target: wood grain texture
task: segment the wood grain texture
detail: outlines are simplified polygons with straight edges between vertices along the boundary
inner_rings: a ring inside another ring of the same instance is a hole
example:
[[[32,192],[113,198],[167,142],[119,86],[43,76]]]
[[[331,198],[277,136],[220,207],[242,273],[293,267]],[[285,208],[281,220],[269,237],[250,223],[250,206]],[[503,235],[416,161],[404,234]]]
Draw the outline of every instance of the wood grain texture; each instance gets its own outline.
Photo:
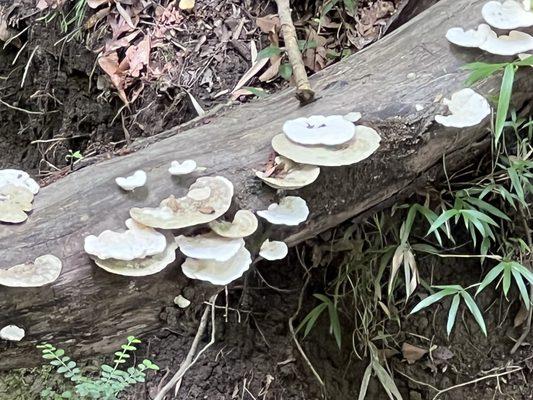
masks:
[[[152,206],[171,194],[181,196],[196,178],[174,179],[166,172],[170,161],[192,158],[207,168],[206,175],[220,174],[231,180],[237,189],[233,208],[261,209],[277,199],[275,191],[260,184],[254,177],[252,168],[261,168],[271,154],[270,139],[280,132],[284,120],[310,114],[341,114],[359,110],[364,116],[362,123],[374,127],[382,137],[382,147],[369,160],[347,168],[323,168],[319,180],[296,193],[308,200],[311,214],[307,222],[294,229],[276,229],[271,235],[294,244],[371,209],[382,207],[397,196],[407,194],[439,170],[444,154],[450,169],[460,166],[485,149],[475,144],[488,134],[487,123],[468,129],[448,129],[436,124],[432,117],[444,108],[435,98],[448,95],[462,87],[466,75],[458,68],[468,62],[484,59],[482,53],[451,47],[443,37],[450,26],[474,27],[481,22],[480,10],[485,0],[442,0],[436,5],[379,42],[312,77],[318,100],[300,109],[291,89],[234,109],[191,130],[174,129],[158,137],[164,139],[134,153],[86,167],[43,189],[36,198],[35,209],[27,223],[15,226],[0,225],[0,268],[6,268],[51,252],[64,262],[64,271],[55,283],[47,287],[31,289],[0,288],[0,327],[12,322],[25,328],[28,336],[19,344],[0,342],[1,369],[35,364],[39,354],[31,348],[38,341],[50,341],[77,353],[108,352],[128,334],[138,334],[160,328],[165,323],[159,319],[160,310],[171,304],[177,290],[187,287],[193,303],[199,304],[218,289],[210,285],[187,280],[180,271],[181,259],[161,273],[152,277],[133,279],[111,275],[95,267],[83,251],[83,237],[109,229],[120,229],[132,206]],[[124,194],[114,182],[114,177],[127,175],[140,167],[148,173],[148,186],[133,193]],[[520,73],[515,88],[515,104],[521,108],[533,95],[533,73]],[[487,95],[494,94],[496,79],[479,84],[479,91]],[[419,112],[414,107],[418,104],[425,108]]]

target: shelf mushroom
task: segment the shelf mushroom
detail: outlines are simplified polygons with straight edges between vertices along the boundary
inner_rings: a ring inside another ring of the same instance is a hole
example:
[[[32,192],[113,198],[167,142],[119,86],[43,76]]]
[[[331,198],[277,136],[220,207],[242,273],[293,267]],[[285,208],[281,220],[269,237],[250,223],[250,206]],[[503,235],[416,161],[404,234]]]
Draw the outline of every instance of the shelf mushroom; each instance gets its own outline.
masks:
[[[226,261],[222,262],[211,260],[204,260],[189,258],[188,257],[182,265],[183,274],[192,279],[196,279],[209,282],[215,285],[226,285],[239,278],[248,270],[252,262],[250,252],[243,246],[233,257]]]
[[[8,185],[13,185],[18,187],[22,187],[27,189],[34,195],[38,193],[40,188],[39,184],[33,179],[29,175],[29,174],[23,171],[14,169],[5,169],[0,171],[0,187]]]
[[[485,4],[482,9],[482,16],[488,24],[498,29],[506,29],[525,28],[533,26],[533,12],[531,9],[531,5],[530,0],[523,0],[519,1],[515,0],[506,0],[502,3],[499,1],[490,1]]]
[[[197,166],[197,163],[193,160],[186,160],[181,163],[177,161],[172,161],[169,169],[168,170],[170,174],[174,176],[178,176],[187,175],[195,171],[206,169]]]
[[[13,223],[21,223],[27,220],[28,216],[27,213],[34,209],[32,204],[34,197],[33,193],[25,186],[17,186],[11,183],[0,187],[0,222]]]
[[[333,115],[327,116],[317,115],[306,118],[304,117],[286,121],[283,126],[283,130],[286,136],[291,140],[297,143],[307,145],[339,145],[347,142],[351,140],[355,133],[355,125],[340,115]]]
[[[270,204],[267,210],[256,211],[258,215],[273,224],[295,226],[306,220],[309,214],[309,210],[306,201],[300,197],[294,196],[288,196],[281,199],[279,203]]]
[[[491,110],[489,103],[485,98],[469,88],[464,88],[452,94],[451,99],[444,99],[443,102],[448,108],[451,114],[446,116],[440,115],[435,115],[435,121],[444,126],[458,128],[474,126],[478,124],[490,114]]]
[[[188,195],[178,198],[171,196],[160,203],[159,207],[153,208],[132,208],[129,215],[136,221],[144,225],[156,228],[167,229],[178,229],[210,222],[221,216],[229,209],[233,195],[233,184],[227,179],[220,176],[214,177],[203,177],[199,178],[190,186]]]
[[[296,163],[283,156],[279,156],[275,158],[275,167],[269,172],[256,171],[256,176],[266,183],[267,185],[276,189],[291,190],[296,190],[311,184],[317,179],[320,173],[320,168],[316,166]]]
[[[275,151],[285,157],[295,162],[305,164],[320,166],[343,166],[357,163],[367,158],[377,150],[379,146],[381,138],[375,130],[365,126],[359,125],[354,127],[355,133],[351,140],[339,146],[332,146],[316,145],[308,146],[294,142],[288,138],[285,134],[276,135],[272,140],[272,145]]]
[[[141,170],[137,170],[131,175],[127,177],[116,177],[115,181],[123,190],[128,191],[132,191],[136,189],[145,185],[147,180],[147,174]]]
[[[235,213],[234,218],[232,222],[224,221],[213,221],[209,223],[209,226],[213,232],[220,236],[228,238],[243,238],[251,235],[258,229],[258,221],[256,216],[250,210],[240,210]]]
[[[32,262],[21,264],[19,264],[7,269],[0,269],[0,285],[12,287],[39,287],[54,282],[60,275],[62,268],[62,263],[60,259],[50,254],[38,257]]]
[[[271,261],[280,260],[286,257],[288,253],[288,248],[285,242],[279,241],[271,241],[268,239],[263,242],[260,248],[259,255],[265,259]]]
[[[232,239],[219,236],[214,233],[205,234],[189,237],[182,235],[176,237],[176,242],[181,252],[188,257],[206,260],[212,260],[222,262],[227,261],[233,257],[245,244],[243,238]]]
[[[6,340],[9,341],[18,341],[22,340],[25,336],[25,330],[15,325],[8,325],[6,326],[0,330],[0,339]]]

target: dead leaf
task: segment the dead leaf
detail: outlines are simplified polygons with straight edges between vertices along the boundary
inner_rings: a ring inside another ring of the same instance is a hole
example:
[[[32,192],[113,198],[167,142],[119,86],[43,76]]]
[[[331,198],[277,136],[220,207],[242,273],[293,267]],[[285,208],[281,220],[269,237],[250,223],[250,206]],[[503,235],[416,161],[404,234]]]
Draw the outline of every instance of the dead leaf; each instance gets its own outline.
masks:
[[[125,71],[127,70],[129,75],[133,77],[139,77],[141,73],[145,66],[148,66],[150,57],[150,53],[151,47],[150,42],[150,38],[147,34],[137,45],[130,46],[126,51],[125,57],[120,64],[120,70]]]
[[[180,0],[179,3],[179,8],[183,10],[191,10],[194,8],[195,4],[195,0]]]
[[[402,346],[402,354],[405,360],[407,360],[408,364],[412,364],[419,360],[427,354],[429,352],[425,349],[423,349],[405,342],[404,342]]]
[[[520,326],[527,320],[528,316],[528,311],[524,305],[525,304],[521,303],[521,306],[514,318],[514,327],[516,328]]]
[[[104,56],[104,55],[98,57],[98,64],[102,69],[109,77],[111,81],[117,90],[120,98],[122,99],[125,104],[128,104],[128,100],[125,91],[125,78],[119,67],[118,55],[116,52],[112,52]]]
[[[87,6],[90,8],[95,9],[105,4],[108,4],[113,1],[111,0],[87,0]]]
[[[450,359],[454,357],[454,353],[447,347],[443,346],[439,346],[435,349],[431,353],[432,358],[436,360],[445,361]]]
[[[277,77],[279,72],[279,70],[281,63],[281,57],[278,56],[264,72],[259,76],[259,80],[262,82],[267,82]]]
[[[258,60],[252,65],[252,66],[243,76],[238,82],[232,92],[233,93],[237,90],[241,88],[253,77],[268,63],[269,59],[267,58],[263,58]]]
[[[189,96],[192,104],[199,117],[205,115],[205,111],[201,106],[194,96],[189,92],[187,90],[187,93]],[[209,214],[211,213],[210,211]]]
[[[281,26],[279,18],[276,14],[272,14],[265,16],[256,18],[256,26],[259,27],[262,32],[268,34],[269,32],[278,30],[282,27]]]
[[[130,15],[126,9],[122,6],[120,2],[116,2],[116,8],[119,13],[123,19],[124,19],[131,29],[135,29],[135,26],[132,20]]]

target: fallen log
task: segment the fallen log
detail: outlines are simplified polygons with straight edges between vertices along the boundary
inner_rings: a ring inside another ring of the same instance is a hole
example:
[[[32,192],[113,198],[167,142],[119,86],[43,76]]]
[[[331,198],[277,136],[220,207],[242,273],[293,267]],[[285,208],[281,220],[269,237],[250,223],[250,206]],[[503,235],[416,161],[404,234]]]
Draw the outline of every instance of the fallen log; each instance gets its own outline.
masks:
[[[487,148],[479,145],[488,134],[488,122],[465,130],[445,128],[434,122],[433,116],[444,110],[438,99],[462,88],[467,73],[459,69],[464,63],[485,59],[480,52],[454,48],[443,37],[450,26],[474,27],[481,22],[480,10],[485,0],[443,0],[376,44],[312,77],[318,100],[300,109],[291,89],[231,110],[216,118],[205,119],[197,127],[181,132],[180,128],[161,134],[160,140],[132,154],[88,166],[43,189],[36,198],[34,212],[26,223],[19,225],[0,225],[0,268],[7,268],[51,252],[63,261],[64,267],[60,278],[50,286],[29,289],[0,287],[0,326],[15,324],[26,329],[27,337],[19,344],[0,342],[1,369],[34,365],[40,355],[31,349],[38,341],[51,341],[69,349],[71,353],[84,355],[111,351],[128,334],[138,335],[165,326],[158,313],[184,288],[194,304],[199,304],[219,289],[214,286],[186,279],[180,270],[182,259],[155,276],[133,279],[112,275],[96,267],[83,251],[83,237],[109,229],[120,229],[132,206],[153,206],[169,195],[183,196],[195,176],[176,183],[166,171],[171,160],[195,159],[211,175],[222,174],[234,183],[236,190],[234,209],[262,209],[277,199],[276,192],[255,180],[252,168],[260,169],[271,155],[270,141],[287,119],[314,114],[342,114],[357,110],[363,114],[362,124],[374,127],[382,137],[382,147],[369,159],[351,167],[323,168],[318,181],[296,193],[307,200],[311,213],[307,222],[294,229],[275,229],[271,235],[294,245],[350,218],[384,206],[394,199],[410,193],[440,172],[444,155],[449,172],[458,168]],[[144,169],[149,175],[147,187],[125,195],[114,182],[114,177],[127,175],[137,169]],[[515,105],[520,108],[533,97],[533,73],[517,74],[514,97]],[[497,87],[497,79],[490,79],[477,85],[480,93],[491,94]]]

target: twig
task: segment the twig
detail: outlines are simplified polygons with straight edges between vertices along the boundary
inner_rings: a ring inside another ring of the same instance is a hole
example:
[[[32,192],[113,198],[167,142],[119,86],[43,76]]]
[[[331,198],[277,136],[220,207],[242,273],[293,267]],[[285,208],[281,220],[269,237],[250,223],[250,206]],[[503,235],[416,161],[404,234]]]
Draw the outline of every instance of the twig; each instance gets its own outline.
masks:
[[[173,386],[176,386],[176,390],[179,390],[182,378],[192,365],[194,365],[198,359],[215,341],[215,303],[218,293],[210,298],[210,305],[206,307],[203,314],[196,334],[190,349],[185,359],[181,364],[179,369],[169,382],[158,392],[154,399],[155,400],[163,400],[166,394],[171,390]],[[201,339],[204,334],[207,327],[208,317],[211,312],[211,322],[212,326],[211,339],[209,343],[205,345],[195,357],[195,354]]]
[[[276,0],[278,10],[278,14],[281,24],[281,29],[288,57],[293,70],[293,74],[296,84],[296,96],[302,106],[314,101],[314,93],[309,82],[299,47],[295,28],[292,20],[289,0]]]
[[[0,104],[2,104],[7,107],[18,111],[24,112],[28,114],[35,115],[41,115],[45,114],[44,112],[36,111],[32,111],[20,108],[12,105],[0,99]]]
[[[39,47],[39,45],[36,45],[31,54],[25,67],[20,87],[22,88],[24,85],[27,75],[30,65],[36,52]]]

